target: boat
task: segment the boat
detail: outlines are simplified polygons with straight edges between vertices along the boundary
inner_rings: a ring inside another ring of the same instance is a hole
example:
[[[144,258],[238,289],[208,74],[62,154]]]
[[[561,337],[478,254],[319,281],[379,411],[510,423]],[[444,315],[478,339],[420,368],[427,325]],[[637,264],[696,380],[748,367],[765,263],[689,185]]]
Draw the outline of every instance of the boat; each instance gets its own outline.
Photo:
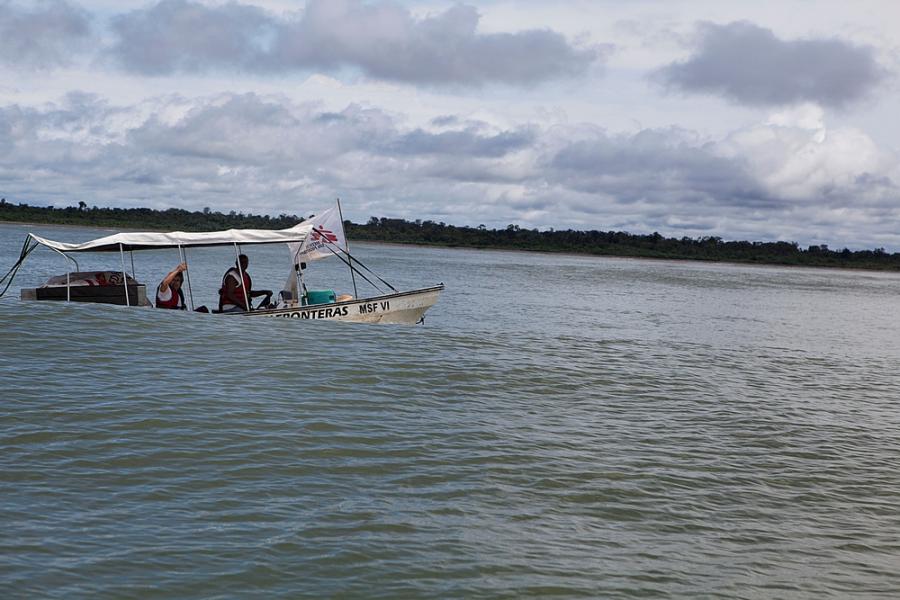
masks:
[[[292,259],[293,269],[288,275],[287,282],[274,303],[266,302],[254,308],[245,291],[245,304],[251,310],[231,312],[194,307],[189,270],[185,281],[192,311],[231,316],[265,317],[373,323],[417,324],[424,321],[425,312],[436,303],[444,287],[443,283],[423,288],[402,291],[395,288],[351,254],[343,230],[340,204],[290,228],[279,230],[239,229],[205,232],[123,232],[80,243],[69,243],[52,240],[32,233],[28,234],[17,262],[0,281],[7,286],[0,293],[0,297],[8,290],[13,278],[26,257],[39,246],[47,248],[65,258],[68,270],[65,274],[52,277],[40,287],[21,289],[21,300],[85,302],[141,307],[152,306],[145,286],[127,273],[125,255],[129,253],[134,273],[134,253],[146,250],[177,249],[182,262],[187,263],[187,249],[218,246],[234,247],[238,273],[243,277],[239,258],[242,246],[268,244],[286,244]],[[336,256],[347,265],[353,278],[354,294],[336,295],[333,290],[309,290],[303,281],[307,262]],[[74,256],[99,252],[118,252],[121,257],[122,271],[82,271]],[[374,287],[377,293],[359,296],[355,277],[360,277]]]

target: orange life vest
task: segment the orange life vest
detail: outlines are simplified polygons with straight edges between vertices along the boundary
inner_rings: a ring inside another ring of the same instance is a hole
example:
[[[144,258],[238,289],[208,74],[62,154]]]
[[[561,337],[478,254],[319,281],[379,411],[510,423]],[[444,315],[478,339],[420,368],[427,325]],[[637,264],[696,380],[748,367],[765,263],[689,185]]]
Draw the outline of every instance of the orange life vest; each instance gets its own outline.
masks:
[[[246,288],[247,294],[247,300],[249,301],[252,288],[252,282],[249,275],[245,270],[243,273],[243,286],[239,284],[235,287],[234,294],[237,299],[236,303],[225,296],[226,284],[227,279],[234,273],[236,280],[239,273],[237,267],[231,267],[226,272],[223,278],[221,287],[219,291],[220,299],[219,305],[220,311],[225,304],[235,304],[247,311],[247,307],[245,304],[244,291]]]
[[[170,299],[166,301],[160,299],[159,295],[160,293],[160,287],[157,288],[156,305],[157,308],[174,309],[185,309],[184,298],[182,290],[179,288],[175,294],[173,288],[169,287],[169,289],[172,293]]]

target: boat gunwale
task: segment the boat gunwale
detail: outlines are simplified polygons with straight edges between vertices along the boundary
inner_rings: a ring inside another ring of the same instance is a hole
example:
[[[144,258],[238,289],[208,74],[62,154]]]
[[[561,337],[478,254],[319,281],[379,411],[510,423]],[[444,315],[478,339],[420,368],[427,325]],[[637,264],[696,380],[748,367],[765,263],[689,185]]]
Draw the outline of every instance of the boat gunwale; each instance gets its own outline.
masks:
[[[281,307],[273,309],[261,309],[257,310],[223,313],[216,314],[249,316],[258,315],[262,316],[279,314],[287,312],[295,312],[309,310],[317,310],[323,308],[387,300],[406,296],[422,294],[430,292],[439,292],[445,290],[445,285],[441,283],[434,286],[382,295],[348,300],[330,303],[323,303],[289,307]]]

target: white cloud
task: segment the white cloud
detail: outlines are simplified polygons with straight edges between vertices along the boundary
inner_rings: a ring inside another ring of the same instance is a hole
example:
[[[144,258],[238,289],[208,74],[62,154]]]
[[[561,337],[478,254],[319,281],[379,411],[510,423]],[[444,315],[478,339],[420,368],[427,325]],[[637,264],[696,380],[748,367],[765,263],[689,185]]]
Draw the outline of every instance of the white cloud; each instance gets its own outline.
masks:
[[[34,36],[31,58],[43,71],[22,70],[7,45],[0,77],[0,194],[12,202],[199,208],[297,214],[339,195],[350,219],[390,216],[474,225],[609,229],[680,236],[715,235],[730,239],[783,239],[840,245],[900,247],[896,229],[900,123],[895,117],[898,89],[876,77],[836,77],[827,69],[806,71],[779,64],[775,76],[817,74],[812,84],[773,88],[771,76],[757,90],[764,102],[734,92],[731,103],[721,101],[722,93],[744,89],[756,60],[717,81],[716,95],[663,94],[646,79],[652,69],[705,56],[702,46],[680,46],[701,17],[731,35],[729,24],[747,22],[768,41],[761,46],[783,57],[840,34],[836,64],[890,65],[899,28],[889,11],[859,10],[837,2],[722,3],[704,0],[683,4],[650,0],[626,3],[569,0],[551,5],[531,0],[455,3],[449,0],[418,2],[245,0],[83,1],[81,10],[72,3],[16,4],[0,1],[0,14],[71,14],[88,29]]]
[[[0,129],[12,142],[0,158],[0,177],[9,200],[75,201],[89,195],[92,203],[169,206],[176,197],[185,208],[215,207],[220,210],[255,210],[278,215],[337,196],[345,198],[350,211],[367,210],[373,214],[501,226],[513,222],[526,226],[622,229],[636,232],[771,239],[788,232],[803,239],[805,222],[836,230],[833,215],[842,214],[842,222],[877,222],[894,192],[896,158],[878,150],[863,133],[849,129],[827,130],[821,110],[815,107],[778,114],[717,141],[680,128],[643,130],[635,134],[615,134],[585,123],[544,127],[533,124],[505,129],[458,115],[443,115],[430,126],[410,126],[383,109],[350,104],[335,112],[317,103],[296,103],[284,97],[249,94],[221,94],[209,97],[164,96],[134,107],[113,106],[94,96],[70,95],[65,103],[30,109],[0,109]],[[21,180],[21,173],[40,173],[40,177]]]
[[[825,126],[823,109],[812,105],[808,105],[793,110],[772,115],[765,123],[735,132],[720,146],[725,156],[744,159],[751,173],[771,192],[784,198],[801,201],[823,202],[826,196],[838,194],[846,196],[862,192],[864,196],[854,198],[854,202],[861,202],[883,193],[883,186],[871,185],[868,190],[860,189],[859,182],[873,176],[897,176],[892,165],[896,165],[897,157],[880,150],[863,131],[847,127],[830,130]]]

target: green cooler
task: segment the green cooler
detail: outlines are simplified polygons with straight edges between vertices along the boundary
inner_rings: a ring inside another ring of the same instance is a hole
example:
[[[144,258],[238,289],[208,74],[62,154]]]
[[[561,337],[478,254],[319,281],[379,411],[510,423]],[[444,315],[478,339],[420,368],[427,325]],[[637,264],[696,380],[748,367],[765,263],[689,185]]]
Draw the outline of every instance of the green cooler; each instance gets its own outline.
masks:
[[[306,304],[310,305],[319,304],[334,303],[336,300],[336,296],[334,290],[308,290],[306,296]]]

